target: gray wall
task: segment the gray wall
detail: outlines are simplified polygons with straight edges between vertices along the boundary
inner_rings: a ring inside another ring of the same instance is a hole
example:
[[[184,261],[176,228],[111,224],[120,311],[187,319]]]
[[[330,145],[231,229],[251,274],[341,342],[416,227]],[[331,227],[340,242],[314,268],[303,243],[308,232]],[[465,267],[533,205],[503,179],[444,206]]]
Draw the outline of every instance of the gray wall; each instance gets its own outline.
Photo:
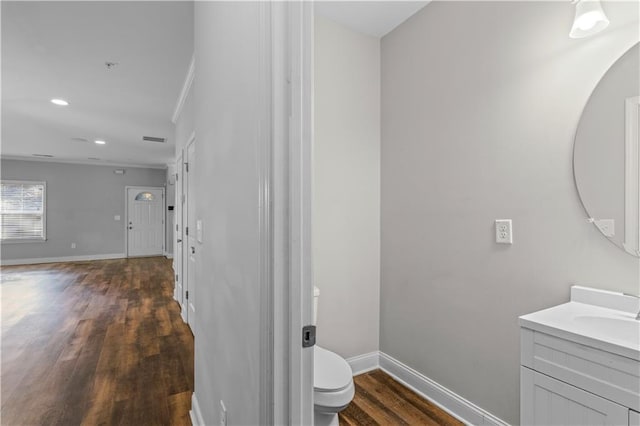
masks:
[[[196,213],[203,226],[203,243],[196,246],[195,289],[190,288],[190,299],[195,303],[195,318],[192,324],[195,337],[195,394],[200,405],[205,425],[219,424],[220,400],[226,403],[229,424],[248,425],[259,423],[260,382],[260,301],[259,264],[260,254],[258,152],[269,136],[262,126],[269,120],[262,113],[259,95],[267,71],[259,63],[262,34],[260,27],[260,2],[195,2],[195,52],[197,58],[193,91],[197,153],[194,171],[195,179]]]
[[[2,259],[24,259],[113,254],[125,254],[125,186],[150,186],[163,187],[165,182],[165,170],[127,167],[116,167],[31,161],[9,160],[1,160],[1,179],[14,180],[30,180],[47,181],[47,242],[7,243],[2,244]],[[117,175],[112,171],[125,168],[125,175]],[[114,221],[114,215],[120,215],[121,221]],[[70,248],[74,241],[77,245],[75,249]]]
[[[379,350],[380,235],[380,42],[378,38],[363,35],[324,18],[315,17],[314,110],[313,245],[314,284],[321,290],[318,312],[318,344],[347,358]]]
[[[604,3],[613,27],[597,36],[577,41],[567,38],[575,8],[570,2],[432,2],[382,40],[382,197],[381,350],[510,423],[519,423],[519,337],[517,316],[568,301],[571,283],[636,293],[640,290],[639,260],[620,251],[587,222],[572,177],[572,149],[574,132],[587,99],[603,74],[638,38],[638,23],[615,27],[638,17],[637,3]],[[514,245],[495,245],[493,221],[500,218],[514,219]]]

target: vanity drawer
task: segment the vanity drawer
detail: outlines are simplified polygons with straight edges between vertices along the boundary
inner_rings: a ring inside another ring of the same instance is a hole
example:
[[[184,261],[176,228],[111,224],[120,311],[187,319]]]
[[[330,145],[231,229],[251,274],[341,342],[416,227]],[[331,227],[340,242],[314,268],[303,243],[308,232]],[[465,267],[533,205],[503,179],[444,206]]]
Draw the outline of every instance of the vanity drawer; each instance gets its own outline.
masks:
[[[521,364],[536,371],[540,372],[635,410],[640,411],[640,365],[639,361],[602,351],[598,349],[523,328],[521,336]]]

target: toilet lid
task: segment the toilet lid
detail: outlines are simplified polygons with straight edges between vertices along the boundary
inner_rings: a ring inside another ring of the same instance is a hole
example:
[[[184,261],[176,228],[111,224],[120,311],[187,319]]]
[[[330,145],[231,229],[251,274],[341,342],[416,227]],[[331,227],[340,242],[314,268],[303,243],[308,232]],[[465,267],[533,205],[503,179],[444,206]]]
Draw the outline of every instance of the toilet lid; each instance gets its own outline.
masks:
[[[338,355],[332,352],[315,345],[314,348],[314,390],[328,392],[341,390],[349,386],[352,380],[352,371],[348,363]]]

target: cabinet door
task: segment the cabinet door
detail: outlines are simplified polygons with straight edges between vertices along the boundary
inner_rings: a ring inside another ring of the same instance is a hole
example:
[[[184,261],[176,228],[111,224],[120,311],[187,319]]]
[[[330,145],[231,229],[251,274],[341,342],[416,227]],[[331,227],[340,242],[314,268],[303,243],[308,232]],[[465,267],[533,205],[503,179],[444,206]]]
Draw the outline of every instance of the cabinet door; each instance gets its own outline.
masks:
[[[546,426],[557,425],[570,426],[568,425],[583,426],[600,425],[625,426],[629,425],[629,409],[605,399],[525,367],[521,367],[521,425],[542,425]]]

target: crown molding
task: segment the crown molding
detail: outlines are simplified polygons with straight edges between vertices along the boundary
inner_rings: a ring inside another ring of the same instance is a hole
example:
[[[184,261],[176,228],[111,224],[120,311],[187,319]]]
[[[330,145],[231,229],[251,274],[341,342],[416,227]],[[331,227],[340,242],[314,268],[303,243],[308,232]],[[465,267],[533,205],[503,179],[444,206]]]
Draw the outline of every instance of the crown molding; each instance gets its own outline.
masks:
[[[194,79],[195,65],[195,55],[192,56],[189,66],[182,89],[178,98],[176,106],[173,113],[171,121],[175,124],[180,116],[190,89]]]
[[[162,164],[146,164],[124,163],[84,160],[78,160],[58,158],[45,158],[21,156],[5,155],[1,155],[0,160],[16,160],[21,161],[42,162],[55,163],[70,164],[87,165],[109,167],[126,167],[135,168],[158,169],[166,170],[168,165]]]

